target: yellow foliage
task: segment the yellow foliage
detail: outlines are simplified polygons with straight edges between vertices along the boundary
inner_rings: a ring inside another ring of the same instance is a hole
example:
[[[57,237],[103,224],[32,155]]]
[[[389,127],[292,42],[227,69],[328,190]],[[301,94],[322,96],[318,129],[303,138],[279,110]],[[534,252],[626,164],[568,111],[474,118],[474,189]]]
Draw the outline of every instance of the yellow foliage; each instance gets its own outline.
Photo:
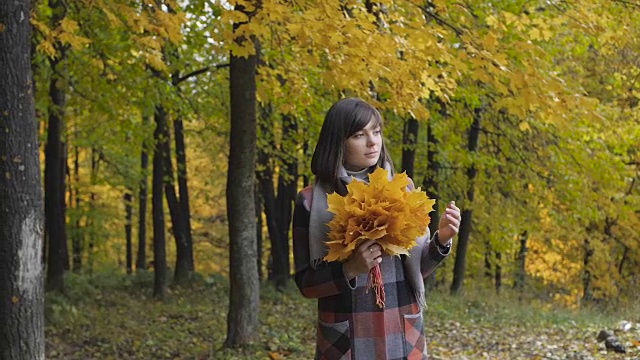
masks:
[[[158,26],[163,32],[166,38],[172,43],[176,44],[182,41],[182,30],[181,28],[186,19],[183,13],[172,13],[160,11],[156,11],[154,15],[157,21]]]
[[[408,192],[409,179],[406,173],[396,174],[390,181],[388,171],[379,168],[369,175],[369,184],[354,179],[347,187],[348,193],[344,197],[336,193],[330,194],[327,199],[329,211],[335,214],[329,225],[330,230],[327,245],[329,249],[328,253],[324,259],[328,261],[346,260],[363,240],[369,239],[376,240],[389,255],[408,254],[408,249],[416,245],[416,239],[424,234],[430,221],[429,212],[432,211],[435,200],[430,199],[419,188]]]
[[[113,27],[117,27],[115,28],[121,27],[124,25],[120,19],[109,9],[105,8],[107,7],[102,7],[101,9],[105,14],[106,15],[110,25]]]
[[[142,46],[144,48],[149,48],[160,51],[162,48],[162,44],[160,40],[155,36],[144,36],[137,39],[136,38],[136,42]]]
[[[531,129],[531,128],[528,122],[524,121],[522,121],[518,126],[519,130],[523,132],[529,131],[530,133]]]
[[[74,34],[80,30],[77,22],[69,18],[65,17],[59,23],[57,27],[52,29],[44,23],[34,18],[31,19],[31,23],[38,31],[42,33],[43,38],[40,43],[36,46],[36,50],[42,52],[53,59],[57,56],[56,43],[57,42],[70,45],[73,49],[78,49],[91,42],[91,40],[82,36]]]
[[[77,49],[81,48],[84,45],[91,43],[91,40],[88,39],[80,36],[77,36],[71,33],[66,32],[62,32],[64,33],[59,34],[58,38],[62,44],[67,44],[71,45],[72,48]]]
[[[161,54],[156,52],[157,53],[150,53],[146,54],[146,62],[154,69],[160,71],[164,71],[168,70],[168,68],[167,64],[163,61],[162,56]]]
[[[46,40],[44,40],[38,44],[36,48],[36,50],[42,52],[48,56],[52,58],[56,56],[56,52],[55,48],[51,42]]]
[[[543,280],[547,284],[551,283],[567,285],[574,284],[579,279],[582,269],[580,262],[572,260],[568,253],[576,246],[574,241],[569,241],[556,239],[552,239],[548,247],[544,240],[532,236],[529,242],[529,254],[526,265],[527,274],[528,273]]]

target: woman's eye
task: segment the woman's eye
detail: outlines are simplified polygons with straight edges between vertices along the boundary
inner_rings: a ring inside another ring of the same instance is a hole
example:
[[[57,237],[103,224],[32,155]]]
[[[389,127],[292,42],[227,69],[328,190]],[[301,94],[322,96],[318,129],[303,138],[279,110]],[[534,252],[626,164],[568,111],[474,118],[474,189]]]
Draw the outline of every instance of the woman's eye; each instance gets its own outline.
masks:
[[[362,137],[363,136],[365,135],[362,133],[357,133],[353,135],[353,137],[358,138]]]
[[[381,134],[381,130],[375,130],[374,133],[376,135],[380,135]]]

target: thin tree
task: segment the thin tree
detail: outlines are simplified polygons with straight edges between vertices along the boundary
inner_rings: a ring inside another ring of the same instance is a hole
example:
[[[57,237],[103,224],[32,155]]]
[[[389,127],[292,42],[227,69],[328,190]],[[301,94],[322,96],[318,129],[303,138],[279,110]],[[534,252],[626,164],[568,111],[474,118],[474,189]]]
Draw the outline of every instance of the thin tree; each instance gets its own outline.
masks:
[[[280,259],[282,271],[282,276],[278,278],[276,284],[279,289],[282,289],[287,283],[290,277],[291,269],[289,254],[290,253],[289,240],[289,236],[292,220],[294,203],[297,195],[297,190],[298,168],[296,152],[298,146],[297,139],[298,124],[294,117],[287,115],[282,115],[283,127],[283,139],[287,139],[282,144],[283,165],[278,180],[278,193],[276,201],[279,241],[284,256]]]
[[[58,56],[49,58],[52,73],[49,84],[49,95],[52,103],[49,110],[47,140],[45,148],[45,209],[46,227],[48,234],[47,272],[46,287],[48,291],[64,291],[64,274],[69,267],[68,260],[67,238],[65,226],[65,181],[64,172],[65,158],[64,143],[62,139],[64,124],[64,110],[66,102],[66,94],[63,87],[62,70],[67,48],[57,40],[54,45]],[[66,6],[62,1],[53,0],[49,2],[52,13],[51,23],[55,26],[66,16]]]
[[[526,258],[528,250],[528,246],[527,243],[529,235],[527,230],[524,230],[519,236],[519,242],[520,244],[516,259],[516,272],[514,278],[514,288],[518,291],[519,295],[523,295],[525,285],[526,275]]]
[[[472,212],[471,205],[474,199],[475,193],[474,181],[477,174],[477,169],[475,164],[471,164],[467,170],[468,187],[466,200],[468,204],[462,212],[459,236],[456,249],[456,256],[454,266],[453,280],[450,289],[451,294],[457,294],[462,288],[464,280],[466,261],[467,250],[472,226]],[[482,108],[476,108],[474,111],[474,117],[472,125],[469,131],[468,150],[471,155],[477,152],[481,127]]]
[[[405,171],[410,178],[413,178],[414,174],[414,170],[416,153],[416,148],[419,129],[419,122],[414,118],[412,117],[405,120],[403,132],[402,161],[402,170]]]
[[[178,188],[178,195],[183,224],[185,242],[184,255],[186,259],[188,273],[194,272],[195,268],[193,252],[193,245],[191,219],[191,215],[189,198],[187,166],[186,147],[184,136],[184,126],[182,117],[178,116],[174,121],[175,145],[176,160]]]
[[[161,112],[163,120],[157,124],[160,126],[161,148],[164,167],[163,174],[165,195],[169,209],[172,226],[171,228],[174,236],[176,247],[176,255],[175,274],[174,281],[177,283],[185,283],[190,277],[192,267],[193,269],[192,254],[187,243],[185,232],[182,210],[180,204],[174,185],[174,175],[173,166],[171,158],[170,139],[170,134],[167,114],[162,106],[156,106]]]
[[[277,199],[282,198],[283,193],[276,194],[274,190],[274,166],[269,151],[272,146],[258,146],[257,151],[257,159],[259,168],[256,172],[257,181],[260,197],[263,201],[264,205],[264,210],[271,247],[268,276],[269,281],[273,282],[277,289],[281,290],[285,287],[288,276],[288,261],[289,257],[288,246],[288,237],[283,232],[285,224],[282,223],[282,219],[287,215],[280,211],[287,211],[282,208],[278,208],[279,203]],[[261,115],[259,125],[261,137],[271,143],[273,141],[272,118],[272,107],[269,105],[261,107]],[[282,183],[283,175],[281,171],[279,183]],[[284,134],[283,139],[289,138]],[[259,234],[262,229],[258,229]]]
[[[0,1],[0,80],[0,157],[0,233],[0,360],[45,359],[44,316],[44,291],[42,259],[44,219],[34,95],[33,90],[31,60],[31,27],[29,21],[33,2],[29,0]]]
[[[75,145],[73,149],[74,158],[73,175],[72,181],[74,185],[69,187],[69,204],[73,206],[76,210],[75,219],[73,226],[73,230],[71,238],[72,248],[72,268],[74,272],[79,273],[82,271],[82,257],[84,237],[82,226],[81,202],[80,189],[80,174],[79,170],[80,166],[80,153],[79,146]],[[74,137],[76,141],[78,138],[78,127],[76,123],[74,130]]]
[[[236,42],[252,41],[256,49],[255,53],[242,58],[231,53],[230,76],[231,120],[229,161],[226,192],[230,247],[230,297],[227,321],[227,336],[224,347],[236,347],[249,344],[257,340],[259,332],[258,310],[260,286],[258,277],[254,188],[255,182],[256,138],[256,76],[258,44],[256,39],[238,36]],[[259,6],[259,1],[251,2],[252,9],[248,9],[241,5],[236,5],[236,10],[245,12],[250,19]],[[236,23],[233,30],[236,31],[240,24]]]
[[[166,115],[163,108],[159,106],[155,110],[154,118],[156,125],[154,133],[153,173],[152,178],[152,207],[153,227],[154,279],[154,297],[161,299],[165,298],[167,290],[167,270],[166,247],[163,197],[164,193],[163,189],[165,185],[164,178],[163,141],[168,141],[168,139],[162,137],[162,130],[166,125]]]
[[[429,225],[430,234],[434,234],[438,229],[440,203],[439,199],[440,197],[439,190],[438,177],[440,170],[440,164],[437,158],[438,141],[434,134],[432,122],[430,121],[427,125],[427,165],[426,174],[423,183],[424,188],[430,198],[436,199],[433,209],[429,215],[431,219]],[[426,287],[429,291],[437,286],[436,275],[439,269],[435,269],[427,278],[425,282]],[[445,113],[444,108],[442,108],[441,113]]]
[[[123,200],[125,208],[125,224],[124,231],[125,229],[126,251],[126,269],[128,274],[131,274],[133,271],[133,253],[132,230],[133,205],[132,204],[133,200],[132,189],[127,189],[123,196]]]
[[[146,227],[148,187],[148,157],[149,141],[145,138],[141,152],[141,175],[139,184],[138,197],[139,204],[138,213],[138,250],[136,262],[136,271],[146,270],[146,236],[147,231]],[[146,128],[150,123],[148,115],[143,118],[143,124]]]

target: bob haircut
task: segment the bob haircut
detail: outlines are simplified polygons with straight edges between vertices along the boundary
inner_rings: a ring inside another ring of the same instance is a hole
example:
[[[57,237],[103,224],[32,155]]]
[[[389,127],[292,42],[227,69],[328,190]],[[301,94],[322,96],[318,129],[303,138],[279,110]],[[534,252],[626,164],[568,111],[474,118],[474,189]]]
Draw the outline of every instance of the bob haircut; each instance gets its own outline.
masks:
[[[383,121],[381,114],[371,105],[359,98],[345,98],[332,105],[325,117],[316,147],[313,154],[311,164],[311,170],[318,180],[329,184],[333,190],[342,195],[346,195],[346,187],[339,178],[340,170],[343,166],[346,144],[346,140],[355,133],[365,128],[371,121],[382,129]],[[373,166],[383,167],[386,162],[393,170],[393,165],[385,145],[383,136],[378,163]]]

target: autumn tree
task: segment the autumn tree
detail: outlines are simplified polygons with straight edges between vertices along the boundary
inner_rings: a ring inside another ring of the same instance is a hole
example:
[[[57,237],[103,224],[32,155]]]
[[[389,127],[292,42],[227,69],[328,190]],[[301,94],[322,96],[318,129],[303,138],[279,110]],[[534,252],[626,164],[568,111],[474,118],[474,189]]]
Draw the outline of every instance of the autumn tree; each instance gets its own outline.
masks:
[[[227,181],[227,216],[229,224],[230,282],[230,293],[227,335],[224,346],[231,347],[246,345],[256,340],[258,335],[258,310],[260,286],[258,277],[255,220],[254,181],[255,177],[256,121],[256,78],[258,43],[255,38],[242,36],[242,32],[245,22],[239,22],[234,25],[237,46],[250,49],[245,53],[234,47],[231,54],[230,77],[231,112],[231,123],[229,161]],[[260,8],[260,2],[250,2],[244,6],[236,4],[236,9],[249,18]]]

